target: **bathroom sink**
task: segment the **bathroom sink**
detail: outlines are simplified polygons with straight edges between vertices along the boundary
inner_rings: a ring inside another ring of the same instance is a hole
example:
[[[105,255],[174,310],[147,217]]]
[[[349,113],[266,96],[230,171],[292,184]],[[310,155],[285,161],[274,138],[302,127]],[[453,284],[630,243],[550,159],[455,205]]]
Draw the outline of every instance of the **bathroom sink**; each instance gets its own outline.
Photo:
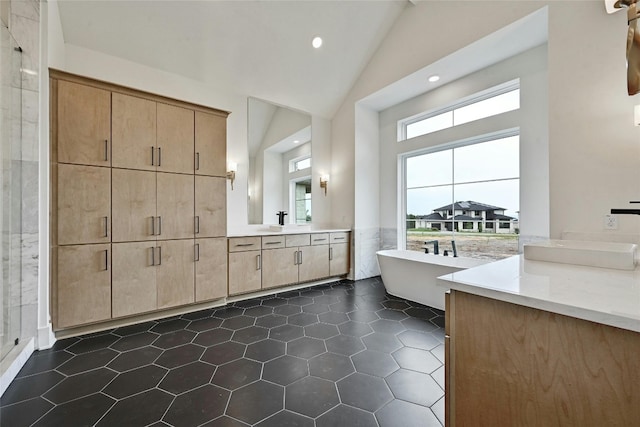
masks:
[[[295,231],[293,232],[298,231],[302,232],[311,230],[311,226],[307,224],[287,224],[283,225],[270,225],[269,228],[270,231],[276,231],[280,232],[284,231],[286,232]]]
[[[636,263],[636,255],[637,245],[630,243],[604,242],[569,240],[549,240],[524,245],[524,259],[579,265],[626,270],[634,270]]]

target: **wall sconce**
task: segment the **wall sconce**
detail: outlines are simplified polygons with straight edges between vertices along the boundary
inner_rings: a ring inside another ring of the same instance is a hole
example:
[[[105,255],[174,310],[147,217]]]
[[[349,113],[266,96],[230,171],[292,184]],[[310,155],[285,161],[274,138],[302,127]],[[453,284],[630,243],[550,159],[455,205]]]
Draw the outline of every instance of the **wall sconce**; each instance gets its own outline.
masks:
[[[330,179],[330,177],[327,173],[327,175],[321,175],[320,178],[320,188],[323,188],[325,196],[326,196],[327,190],[327,185]]]
[[[231,190],[233,190],[233,184],[235,179],[235,175],[237,171],[238,166],[236,162],[228,162],[228,171],[226,175],[227,179],[231,180]]]

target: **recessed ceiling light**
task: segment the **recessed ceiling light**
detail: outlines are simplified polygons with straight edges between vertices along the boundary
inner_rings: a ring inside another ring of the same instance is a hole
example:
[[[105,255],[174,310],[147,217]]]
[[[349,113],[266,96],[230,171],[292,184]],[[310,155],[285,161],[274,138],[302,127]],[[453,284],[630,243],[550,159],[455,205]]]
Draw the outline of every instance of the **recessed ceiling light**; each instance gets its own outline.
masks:
[[[317,49],[321,47],[323,42],[322,38],[318,36],[317,36],[312,39],[312,46]]]
[[[438,75],[433,75],[428,78],[428,81],[432,83],[437,82],[440,78],[440,76]]]
[[[300,141],[298,140],[294,140],[293,143],[296,144],[300,143]]]

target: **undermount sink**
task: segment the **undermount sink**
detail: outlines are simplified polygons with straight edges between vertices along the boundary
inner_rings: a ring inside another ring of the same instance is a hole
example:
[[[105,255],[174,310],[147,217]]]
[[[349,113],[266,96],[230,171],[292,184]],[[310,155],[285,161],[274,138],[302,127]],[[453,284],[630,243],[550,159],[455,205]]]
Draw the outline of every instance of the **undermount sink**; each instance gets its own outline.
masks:
[[[524,259],[579,265],[626,270],[633,270],[636,265],[636,256],[637,244],[623,243],[568,240],[549,240],[524,245]]]
[[[278,232],[287,231],[298,231],[302,232],[311,230],[311,226],[308,224],[287,224],[283,225],[270,225],[269,228],[270,231],[280,231]]]

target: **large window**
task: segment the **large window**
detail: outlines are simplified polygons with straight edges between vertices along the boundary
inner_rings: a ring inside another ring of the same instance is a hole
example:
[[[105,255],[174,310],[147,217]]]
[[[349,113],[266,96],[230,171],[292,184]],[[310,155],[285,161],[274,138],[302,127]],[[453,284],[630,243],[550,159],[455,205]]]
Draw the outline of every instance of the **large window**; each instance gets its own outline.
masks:
[[[453,246],[451,242],[455,241],[458,256],[492,259],[500,259],[516,254],[518,249],[519,219],[519,135],[515,130],[492,138],[479,138],[474,141],[451,145],[445,148],[427,150],[403,156],[403,164],[405,176],[406,249],[422,251],[427,246],[433,251],[434,245],[424,245],[428,241],[438,240],[440,253],[446,251],[453,256]]]
[[[520,97],[519,80],[514,80],[486,90],[446,106],[407,118],[399,122],[399,140],[404,140],[431,133],[514,110],[519,109],[520,105]]]

